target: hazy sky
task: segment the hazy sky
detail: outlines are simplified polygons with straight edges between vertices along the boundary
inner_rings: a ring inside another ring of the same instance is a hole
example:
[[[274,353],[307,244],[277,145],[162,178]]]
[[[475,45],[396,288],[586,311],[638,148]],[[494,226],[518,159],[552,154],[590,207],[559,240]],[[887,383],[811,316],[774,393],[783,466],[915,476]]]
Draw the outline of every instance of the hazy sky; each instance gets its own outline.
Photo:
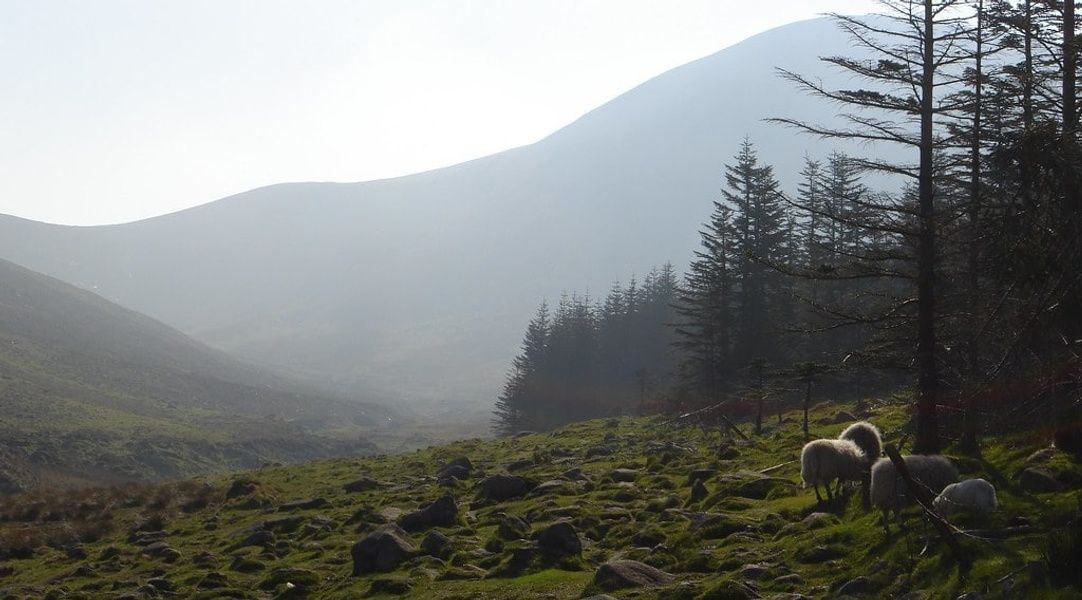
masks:
[[[872,10],[872,0],[536,0],[0,0],[0,212],[69,225],[128,221],[178,210],[259,186],[286,181],[356,181],[401,175],[450,164],[535,141],[650,77],[772,27],[831,11],[857,13]]]

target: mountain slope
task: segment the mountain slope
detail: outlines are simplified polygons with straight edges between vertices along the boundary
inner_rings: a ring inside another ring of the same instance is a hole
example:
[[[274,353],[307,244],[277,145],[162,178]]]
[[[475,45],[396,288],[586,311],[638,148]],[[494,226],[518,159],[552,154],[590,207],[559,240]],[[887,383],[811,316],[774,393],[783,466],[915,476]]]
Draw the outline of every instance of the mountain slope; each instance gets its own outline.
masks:
[[[341,427],[344,422],[358,430],[386,417],[386,410],[325,396],[256,369],[209,348],[160,323],[60,281],[0,260],[0,488],[12,488],[52,481],[97,482],[176,476],[278,460],[294,460],[369,450],[370,446],[358,441],[315,436],[311,431]]]
[[[777,114],[817,121],[834,120],[834,107],[802,96],[774,73],[777,66],[837,80],[815,57],[849,52],[847,38],[826,20],[814,20],[779,28],[650,80],[537,143],[452,167],[401,178],[361,183],[291,183],[261,188],[179,213],[122,225],[81,228],[41,224],[11,217],[0,219],[0,256],[52,275],[161,320],[206,343],[248,360],[284,369],[326,388],[429,403],[448,413],[470,402],[479,407],[490,404],[528,317],[541,297],[555,298],[565,288],[605,291],[613,281],[671,259],[680,269],[697,244],[697,232],[722,184],[722,167],[748,134],[790,189],[806,151],[821,156],[835,148],[761,121]]]
[[[616,598],[704,600],[766,598],[1079,598],[1078,555],[1082,516],[1076,495],[1082,464],[1052,447],[1043,434],[1017,426],[1010,434],[984,436],[982,458],[954,457],[964,477],[984,477],[996,486],[1000,509],[990,514],[951,513],[951,523],[971,533],[956,538],[974,564],[965,572],[914,506],[903,511],[905,529],[891,522],[892,536],[884,536],[879,510],[863,508],[855,485],[836,501],[819,503],[811,489],[800,489],[801,413],[793,410],[750,441],[734,440],[712,427],[680,426],[654,418],[623,418],[576,423],[557,431],[489,440],[466,440],[414,453],[316,462],[140,489],[90,490],[78,496],[32,495],[0,503],[0,585],[10,597],[70,597],[297,598],[576,599],[607,593]],[[905,439],[908,405],[870,401],[871,414],[828,402],[811,410],[813,435],[834,438],[847,425],[836,418],[840,410],[854,411],[882,426],[888,444]],[[605,562],[636,560],[668,573],[651,582],[606,576]],[[1010,474],[1026,469],[1043,471],[1059,490],[1035,492]],[[456,476],[437,481],[437,472],[457,460]],[[423,520],[412,512],[441,498]]]

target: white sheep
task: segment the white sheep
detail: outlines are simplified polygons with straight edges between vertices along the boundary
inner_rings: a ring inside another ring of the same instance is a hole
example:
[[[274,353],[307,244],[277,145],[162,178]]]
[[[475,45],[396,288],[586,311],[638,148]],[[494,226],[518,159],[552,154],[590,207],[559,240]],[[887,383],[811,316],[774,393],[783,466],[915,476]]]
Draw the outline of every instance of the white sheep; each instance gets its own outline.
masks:
[[[905,483],[898,474],[892,461],[888,458],[882,458],[873,465],[871,471],[871,499],[874,505],[882,510],[884,527],[889,535],[888,512],[893,511],[901,524],[901,509],[914,502]],[[906,467],[914,481],[925,488],[933,496],[938,495],[944,488],[958,480],[958,472],[954,465],[945,457],[937,455],[912,455],[903,457]]]
[[[839,491],[843,481],[860,479],[866,465],[863,451],[851,440],[818,439],[807,443],[803,448],[801,456],[801,469],[802,487],[813,486],[818,500],[822,503],[822,497],[819,492],[819,485],[825,485],[828,500],[832,499],[830,484],[837,479]]]
[[[936,511],[943,516],[955,511],[964,511],[986,513],[995,511],[998,506],[995,487],[984,479],[976,478],[965,480],[946,486],[934,500],[933,505]]]
[[[840,434],[838,439],[849,440],[853,441],[864,453],[869,467],[882,456],[882,444],[880,430],[874,425],[865,421],[859,421],[849,426]]]

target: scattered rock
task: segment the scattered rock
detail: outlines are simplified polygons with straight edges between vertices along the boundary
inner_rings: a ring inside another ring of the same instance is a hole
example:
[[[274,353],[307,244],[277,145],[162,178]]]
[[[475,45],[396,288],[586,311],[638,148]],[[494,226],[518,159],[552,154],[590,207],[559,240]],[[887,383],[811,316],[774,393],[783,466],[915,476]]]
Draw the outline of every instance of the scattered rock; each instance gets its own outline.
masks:
[[[706,590],[702,598],[733,600],[752,600],[760,597],[755,591],[746,584],[741,582],[729,579],[724,579],[716,583]]]
[[[537,485],[534,482],[523,477],[508,475],[493,475],[482,480],[479,487],[477,496],[479,500],[490,502],[500,502],[524,496]]]
[[[258,488],[258,481],[242,478],[233,481],[226,493],[226,498],[229,499],[245,496],[255,493]]]
[[[166,562],[174,562],[180,558],[180,553],[163,541],[159,541],[150,544],[143,548],[143,552],[148,555],[158,558]]]
[[[216,589],[226,587],[228,586],[228,579],[225,574],[217,571],[212,571],[205,574],[203,578],[197,583],[197,587],[204,589]]]
[[[498,514],[500,521],[497,530],[498,537],[505,540],[512,540],[525,538],[529,530],[529,525],[522,519],[516,516],[503,513]]]
[[[693,502],[700,502],[709,496],[709,491],[704,484],[702,479],[695,479],[691,486],[690,499]]]
[[[364,476],[343,485],[344,491],[348,493],[358,493],[383,488],[389,486],[388,484],[366,476]]]
[[[572,481],[588,481],[588,479],[583,473],[582,468],[574,468],[563,472],[560,476],[561,478]]]
[[[84,547],[80,544],[77,544],[65,547],[64,551],[68,559],[73,560],[85,560],[88,556]]]
[[[192,563],[199,566],[209,566],[217,564],[218,560],[216,556],[212,553],[204,550],[193,556]]]
[[[607,456],[611,455],[615,452],[611,447],[603,445],[591,446],[586,452],[584,457],[588,459],[601,456]]]
[[[708,468],[701,469],[695,469],[688,474],[687,485],[694,485],[695,481],[702,480],[704,481],[709,479],[717,473],[716,469]]]
[[[155,578],[148,579],[146,583],[157,590],[169,592],[170,591],[174,591],[175,587],[173,583],[170,580],[163,577],[153,577]]]
[[[449,537],[438,531],[430,531],[422,541],[420,548],[424,554],[438,557],[442,556],[449,547],[452,541]]]
[[[260,529],[253,532],[244,539],[238,543],[236,547],[255,546],[267,546],[272,545],[275,541],[275,534],[271,531],[263,529]]]
[[[614,560],[603,563],[597,570],[593,582],[602,589],[608,591],[631,587],[640,587],[661,585],[670,583],[676,579],[673,575],[638,561],[630,560]]]
[[[837,593],[839,596],[850,595],[857,595],[868,594],[876,591],[877,587],[871,579],[865,576],[859,576],[838,587]]]
[[[1019,479],[1020,485],[1024,491],[1032,493],[1038,493],[1053,492],[1061,490],[1064,486],[1048,471],[1038,467],[1028,467],[1021,472]]]
[[[578,556],[582,551],[582,543],[575,529],[569,522],[559,521],[543,529],[535,536],[537,541],[539,551],[548,558],[561,558],[567,556]]]
[[[450,465],[438,472],[437,479],[441,480],[450,479],[464,480],[468,478],[470,471],[461,465]]]
[[[72,571],[71,575],[72,577],[91,578],[98,576],[98,572],[92,565],[84,563]]]
[[[829,424],[835,424],[850,423],[856,421],[857,419],[852,413],[843,410],[837,412],[831,417],[829,419]]]
[[[840,523],[839,519],[833,514],[821,512],[813,512],[802,520],[803,524],[809,528],[807,529],[816,529]]]
[[[529,459],[521,459],[511,463],[506,466],[506,470],[509,472],[514,472],[527,469],[535,465],[535,462]]]
[[[390,524],[381,527],[371,534],[353,545],[351,552],[353,563],[353,572],[354,576],[377,571],[388,571],[393,570],[400,564],[411,557],[415,551],[413,544],[406,532],[396,525]]]
[[[659,530],[652,528],[648,528],[638,532],[632,537],[632,542],[637,546],[655,548],[664,542],[668,538],[665,534]]]
[[[462,580],[481,579],[487,576],[488,572],[484,569],[473,565],[467,564],[460,567],[454,567],[449,569],[437,578],[440,580],[446,581],[453,580]]]
[[[566,449],[560,446],[553,446],[549,451],[550,456],[557,458],[568,458],[574,456],[574,452],[568,449]]]
[[[279,506],[278,510],[281,512],[285,512],[295,510],[306,510],[322,508],[328,506],[329,502],[324,498],[320,497],[297,500],[285,503]]]
[[[262,523],[262,528],[267,530],[286,533],[295,531],[301,524],[305,518],[298,516],[286,516],[267,520]]]
[[[608,476],[617,482],[633,482],[638,478],[639,472],[633,469],[619,468],[608,473]]]
[[[377,595],[381,594],[390,595],[403,595],[409,593],[412,588],[412,582],[406,577],[382,577],[373,580],[370,586],[368,594],[373,595]]]
[[[1024,460],[1026,465],[1032,464],[1045,463],[1053,457],[1055,453],[1055,449],[1051,447],[1047,447],[1035,451]]]
[[[789,573],[791,574],[782,575],[774,579],[775,583],[783,584],[796,585],[801,585],[804,583],[804,579],[799,574],[795,573]]]
[[[418,511],[404,515],[399,521],[399,526],[408,531],[419,531],[433,527],[441,526],[446,527],[455,525],[458,519],[458,506],[453,496],[448,494],[441,497]]]
[[[452,467],[460,467],[465,468],[468,472],[472,472],[474,466],[472,462],[469,458],[465,456],[461,456],[452,460],[445,465],[444,464],[444,469]]]
[[[797,559],[804,563],[813,564],[821,563],[830,560],[840,558],[846,555],[844,551],[833,546],[825,545],[816,545],[806,549],[803,547],[798,550],[796,554]]]
[[[567,482],[559,480],[549,480],[541,483],[529,492],[528,496],[535,497],[551,494],[557,495],[568,491],[568,486]]]
[[[762,562],[760,563],[754,563],[746,564],[739,569],[740,576],[746,579],[759,580],[767,579],[775,565],[768,563]]]
[[[122,551],[116,546],[111,545],[104,548],[99,555],[99,561],[107,561],[122,554]]]
[[[792,488],[796,486],[790,481],[785,479],[764,476],[758,473],[750,471],[740,471],[735,473],[723,475],[720,479],[721,486],[727,488],[732,495],[744,498],[760,500],[765,499],[776,488],[783,487]]]

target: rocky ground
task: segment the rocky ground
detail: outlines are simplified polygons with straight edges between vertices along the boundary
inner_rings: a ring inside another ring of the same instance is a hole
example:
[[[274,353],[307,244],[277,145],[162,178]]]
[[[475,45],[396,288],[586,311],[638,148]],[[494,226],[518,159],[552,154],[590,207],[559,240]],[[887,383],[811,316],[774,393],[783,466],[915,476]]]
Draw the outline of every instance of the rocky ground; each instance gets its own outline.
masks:
[[[999,489],[1000,510],[992,515],[955,517],[960,543],[974,565],[965,571],[914,508],[909,511],[905,529],[886,537],[876,512],[863,509],[857,489],[832,505],[818,504],[812,491],[799,488],[799,454],[804,438],[795,412],[760,435],[735,439],[714,427],[666,425],[661,418],[624,418],[578,423],[552,433],[529,433],[492,440],[468,440],[407,454],[324,461],[163,485],[15,497],[0,503],[0,597],[93,598],[205,597],[266,598],[397,596],[424,598],[778,598],[829,597],[982,598],[1080,598],[1078,565],[1081,467],[1064,453],[1048,447],[1050,438],[1041,432],[1019,432],[987,440],[982,458],[953,457],[964,477],[984,476]],[[882,402],[854,415],[872,419],[894,443],[904,436],[904,406]],[[815,437],[834,437],[855,417],[838,406],[820,406],[812,413]]]

